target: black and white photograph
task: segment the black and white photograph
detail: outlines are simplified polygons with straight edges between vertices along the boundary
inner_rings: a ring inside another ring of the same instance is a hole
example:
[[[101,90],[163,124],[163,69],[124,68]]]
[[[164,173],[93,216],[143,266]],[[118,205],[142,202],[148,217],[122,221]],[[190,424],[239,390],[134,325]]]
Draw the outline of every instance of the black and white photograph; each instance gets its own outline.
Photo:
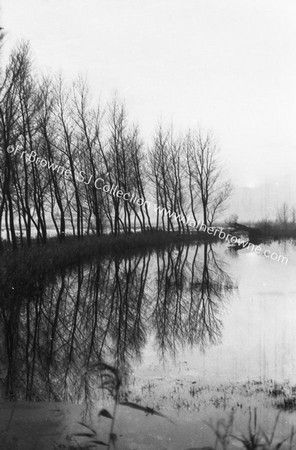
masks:
[[[296,450],[296,2],[289,0],[0,0],[0,450]]]

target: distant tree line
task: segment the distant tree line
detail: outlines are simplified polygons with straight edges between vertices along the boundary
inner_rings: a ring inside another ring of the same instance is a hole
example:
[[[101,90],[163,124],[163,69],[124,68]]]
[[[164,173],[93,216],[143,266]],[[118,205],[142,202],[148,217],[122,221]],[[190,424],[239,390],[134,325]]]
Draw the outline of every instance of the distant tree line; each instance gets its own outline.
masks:
[[[231,190],[230,182],[223,182],[217,148],[211,133],[191,132],[176,137],[172,129],[157,128],[152,145],[144,145],[138,127],[130,124],[123,104],[114,98],[105,108],[95,104],[85,81],[80,78],[69,87],[61,77],[51,78],[37,75],[31,63],[29,44],[23,43],[11,52],[7,66],[1,71],[0,88],[0,243],[6,238],[15,249],[20,245],[30,245],[35,236],[38,243],[45,243],[52,228],[61,241],[68,232],[80,238],[89,234],[132,232],[136,230],[158,229],[184,232],[189,231],[189,227],[162,212],[152,213],[144,202],[140,205],[106,193],[96,187],[94,180],[100,178],[110,185],[114,184],[124,192],[129,192],[144,200],[149,199],[156,204],[196,221],[201,217],[206,225],[211,225],[218,213],[222,211]],[[29,161],[28,155],[33,153],[45,161],[45,166]],[[67,176],[56,166],[66,168]]]
[[[286,227],[290,225],[296,226],[296,208],[295,206],[289,207],[289,205],[285,202],[277,209],[276,218],[276,222],[281,226]]]

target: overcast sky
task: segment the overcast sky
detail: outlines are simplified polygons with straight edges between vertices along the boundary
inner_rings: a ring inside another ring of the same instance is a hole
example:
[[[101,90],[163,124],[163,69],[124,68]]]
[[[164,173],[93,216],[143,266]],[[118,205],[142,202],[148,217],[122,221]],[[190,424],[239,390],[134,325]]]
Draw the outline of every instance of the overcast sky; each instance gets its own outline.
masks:
[[[213,130],[219,142],[231,178],[237,185],[252,186],[265,182],[282,183],[283,178],[289,184],[295,181],[296,153],[296,0],[149,0],[2,0],[2,13],[1,24],[6,30],[6,50],[19,39],[30,40],[35,63],[44,71],[62,71],[67,78],[75,78],[77,74],[86,74],[95,94],[107,101],[116,91],[125,101],[131,118],[140,124],[144,137],[150,137],[157,122],[174,123],[175,127],[182,129],[199,125]]]

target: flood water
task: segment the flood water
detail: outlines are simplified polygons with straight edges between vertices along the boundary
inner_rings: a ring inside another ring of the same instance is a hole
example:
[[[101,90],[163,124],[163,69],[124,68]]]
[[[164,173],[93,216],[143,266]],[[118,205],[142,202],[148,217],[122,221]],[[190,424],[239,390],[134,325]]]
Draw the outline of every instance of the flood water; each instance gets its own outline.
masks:
[[[277,413],[275,393],[279,389],[279,398],[291,395],[296,384],[296,286],[295,281],[296,249],[294,241],[266,244],[266,248],[289,257],[287,266],[247,250],[232,252],[223,243],[186,246],[113,260],[106,260],[78,266],[58,274],[54,278],[37,280],[29,294],[14,294],[15,287],[11,285],[11,297],[1,308],[1,375],[2,397],[11,401],[54,402],[70,405],[79,405],[78,417],[68,408],[72,430],[78,420],[106,432],[106,425],[98,422],[97,412],[102,408],[111,409],[114,391],[112,367],[119,375],[121,384],[117,400],[127,404],[119,406],[113,432],[117,432],[117,449],[183,449],[214,444],[213,433],[203,421],[217,420],[235,411],[241,426],[247,421],[250,408],[256,408],[265,427],[270,428]],[[280,433],[287,432],[295,420],[295,412],[283,412]],[[127,403],[150,408],[148,416],[144,410],[128,407]]]

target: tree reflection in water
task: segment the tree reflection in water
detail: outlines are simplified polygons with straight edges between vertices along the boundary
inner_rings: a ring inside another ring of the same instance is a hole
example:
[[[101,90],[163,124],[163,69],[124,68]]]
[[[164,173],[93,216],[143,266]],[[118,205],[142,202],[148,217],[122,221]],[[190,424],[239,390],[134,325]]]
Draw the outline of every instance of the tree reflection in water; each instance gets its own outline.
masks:
[[[222,324],[219,315],[226,297],[233,290],[233,282],[224,268],[225,263],[220,260],[210,244],[206,244],[195,249],[193,258],[189,259],[188,255],[189,247],[182,247],[177,251],[157,255],[157,282],[156,303],[153,314],[153,326],[156,331],[156,337],[160,350],[164,353],[168,351],[175,353],[180,344],[197,345],[204,350],[208,345],[214,345],[220,340]]]
[[[114,260],[106,260],[86,265],[80,265],[69,271],[64,270],[51,281],[41,278],[36,281],[29,295],[11,295],[7,301],[1,303],[1,376],[4,388],[4,396],[11,399],[20,398],[32,400],[85,402],[90,409],[96,400],[95,395],[100,384],[109,387],[112,392],[112,374],[105,370],[104,379],[98,362],[103,361],[117,368],[123,377],[128,374],[132,363],[136,360],[140,361],[148,336],[154,333],[157,345],[162,356],[167,352],[175,352],[184,344],[194,345],[204,349],[220,340],[222,323],[219,317],[221,310],[233,287],[232,281],[225,269],[225,265],[219,258],[210,244],[195,247],[181,246],[176,249],[140,256],[132,256]]]

